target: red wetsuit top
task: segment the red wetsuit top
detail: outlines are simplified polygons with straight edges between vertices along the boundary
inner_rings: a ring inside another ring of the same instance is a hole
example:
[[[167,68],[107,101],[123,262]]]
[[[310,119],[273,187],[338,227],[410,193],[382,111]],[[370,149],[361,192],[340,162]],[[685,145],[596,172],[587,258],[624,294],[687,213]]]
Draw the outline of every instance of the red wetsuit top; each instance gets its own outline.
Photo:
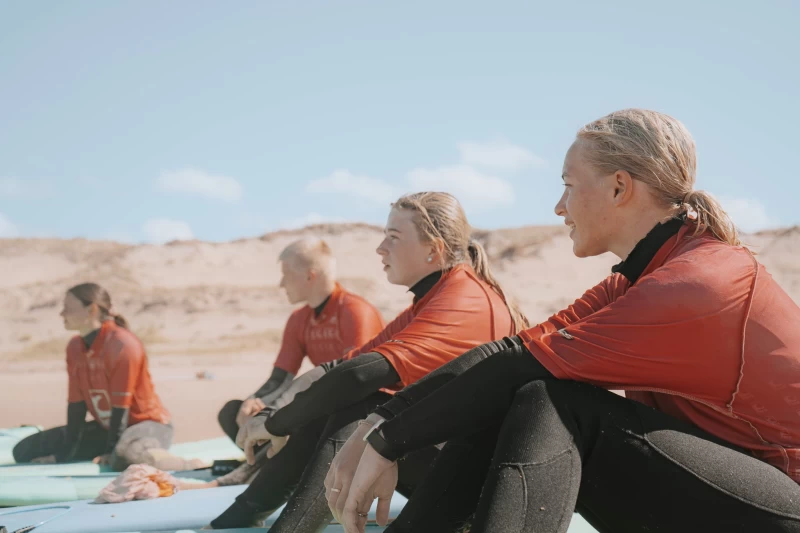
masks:
[[[691,238],[693,227],[686,225],[666,240],[634,284],[616,273],[585,293],[576,303],[539,325],[519,334],[528,349],[554,376],[626,391],[626,395],[748,450],[800,482],[800,309],[746,248],[724,243],[707,234]]]
[[[363,298],[345,290],[337,283],[333,292],[319,315],[315,316],[314,309],[307,305],[293,312],[286,324],[280,350],[274,366],[294,375],[298,373],[304,357],[308,357],[315,366],[341,358],[351,350],[366,343],[383,329],[384,323],[379,311]]]
[[[67,347],[67,369],[69,377],[68,398],[69,403],[84,401],[92,417],[108,430],[113,407],[129,409],[128,426],[147,420],[165,423],[170,422],[170,416],[155,391],[150,374],[147,356],[143,345],[132,332],[118,325],[112,320],[106,320],[88,350],[81,336],[73,337]]]
[[[441,278],[425,295],[405,310],[371,341],[346,355],[345,359],[351,359],[359,354],[377,352],[384,356],[395,369],[401,380],[395,391],[411,384],[468,350],[482,344],[514,334],[513,324],[509,310],[503,298],[486,283],[478,278],[470,265],[459,264],[443,274]]]

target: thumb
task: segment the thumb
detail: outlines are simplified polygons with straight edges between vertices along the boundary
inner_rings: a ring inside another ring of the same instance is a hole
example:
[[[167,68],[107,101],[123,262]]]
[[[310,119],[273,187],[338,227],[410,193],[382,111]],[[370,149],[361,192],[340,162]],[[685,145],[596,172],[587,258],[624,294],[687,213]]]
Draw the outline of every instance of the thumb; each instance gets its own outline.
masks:
[[[244,449],[247,462],[249,465],[253,465],[255,462],[255,458],[254,449],[255,441],[252,439],[247,439],[245,443]]]
[[[388,524],[390,511],[391,501],[391,496],[387,497],[379,497],[377,505],[376,514],[376,519],[377,523],[381,526],[385,526]]]
[[[271,459],[272,458],[276,455],[279,450],[277,452],[273,444],[270,444],[270,445],[266,452],[267,458]]]

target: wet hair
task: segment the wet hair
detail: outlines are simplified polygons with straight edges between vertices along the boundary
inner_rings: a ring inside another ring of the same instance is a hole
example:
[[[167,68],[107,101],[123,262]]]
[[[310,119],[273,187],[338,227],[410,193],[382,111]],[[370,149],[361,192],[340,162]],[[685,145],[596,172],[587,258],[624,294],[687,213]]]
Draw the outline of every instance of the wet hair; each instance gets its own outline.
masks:
[[[129,324],[125,318],[114,311],[109,293],[102,287],[95,283],[83,283],[70,288],[67,292],[71,294],[86,306],[96,304],[100,310],[102,321],[113,319],[116,324],[124,328],[129,329]]]
[[[420,192],[403,196],[392,204],[392,208],[414,211],[413,221],[422,242],[434,242],[440,239],[444,247],[444,267],[447,269],[461,263],[469,262],[478,277],[489,285],[505,302],[511,315],[515,332],[519,332],[529,327],[528,319],[515,303],[507,298],[498,281],[491,272],[488,256],[482,245],[471,239],[471,227],[460,203],[453,195],[442,192]]]
[[[675,214],[686,213],[695,219],[696,224],[695,235],[708,230],[719,240],[736,246],[741,245],[737,229],[727,213],[713,196],[703,190],[694,190],[696,175],[696,146],[691,134],[679,120],[662,113],[641,109],[626,109],[614,112],[584,126],[577,134],[586,161],[601,173],[611,174],[619,170],[627,171],[634,178],[650,186],[652,193],[666,206],[673,206]]]

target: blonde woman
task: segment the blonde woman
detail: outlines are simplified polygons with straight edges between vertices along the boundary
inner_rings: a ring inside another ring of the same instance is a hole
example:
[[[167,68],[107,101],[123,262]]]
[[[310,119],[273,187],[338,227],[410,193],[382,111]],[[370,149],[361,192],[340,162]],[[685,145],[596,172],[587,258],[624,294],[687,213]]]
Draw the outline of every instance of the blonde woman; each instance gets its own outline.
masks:
[[[387,532],[426,532],[442,501],[455,499],[472,502],[471,533],[566,532],[575,509],[601,533],[624,531],[699,532],[800,532],[800,309],[740,242],[734,225],[716,201],[705,192],[695,190],[695,144],[686,128],[674,118],[652,111],[631,109],[613,113],[583,127],[566,156],[562,178],[566,189],[555,209],[569,227],[576,257],[588,257],[611,251],[622,260],[608,277],[559,314],[517,336],[472,350],[396,395],[370,417],[374,425],[366,446],[339,455],[326,482],[330,504],[350,533],[364,530],[363,514],[374,498],[389,499],[396,479],[397,459],[433,443],[448,441],[429,477]],[[470,443],[484,451],[455,469],[445,458]],[[626,399],[606,389],[625,389]]]
[[[518,331],[527,325],[524,316],[509,302],[491,273],[483,247],[470,239],[471,229],[459,201],[447,193],[425,192],[402,197],[392,205],[385,230],[385,237],[378,249],[389,283],[408,287],[414,296],[412,305],[391,322],[379,335],[334,365],[326,364],[299,377],[285,396],[242,428],[238,437],[252,461],[253,445],[271,441],[270,456],[244,494],[210,525],[218,529],[252,525],[290,499],[271,531],[315,531],[330,520],[323,484],[330,462],[350,434],[361,434],[363,427],[358,424],[372,409],[389,399],[395,392],[412,383],[471,348]],[[400,491],[410,495],[425,474],[439,450],[430,445],[407,459],[400,471]]]

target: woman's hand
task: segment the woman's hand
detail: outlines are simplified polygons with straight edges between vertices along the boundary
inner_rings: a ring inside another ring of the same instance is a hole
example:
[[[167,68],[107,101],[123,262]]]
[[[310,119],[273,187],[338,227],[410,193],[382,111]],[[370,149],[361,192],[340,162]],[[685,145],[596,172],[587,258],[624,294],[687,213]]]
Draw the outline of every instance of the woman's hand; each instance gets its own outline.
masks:
[[[103,466],[111,464],[110,463],[110,459],[111,455],[109,454],[103,454],[103,455],[95,457],[92,462],[99,465]]]
[[[254,416],[247,421],[239,430],[236,440],[236,444],[244,450],[248,464],[253,465],[255,462],[254,446],[262,445],[272,441],[272,449],[268,451],[268,457],[270,458],[277,454],[285,445],[289,437],[277,437],[270,434],[267,430],[265,426],[267,418],[264,416]]]
[[[260,398],[247,398],[242,404],[236,416],[236,423],[240,428],[252,417],[266,407]]]
[[[372,425],[362,422],[348,439],[332,462],[324,483],[328,505],[335,519],[341,523],[341,513],[346,501],[350,486],[354,477],[363,452],[368,444],[362,440]]]
[[[374,499],[378,497],[377,520],[380,525],[386,525],[388,521],[391,499],[397,485],[398,477],[397,463],[388,460],[377,453],[371,446],[367,446],[364,450],[355,475],[351,484],[342,513],[342,523],[347,533],[364,533],[369,510]]]

